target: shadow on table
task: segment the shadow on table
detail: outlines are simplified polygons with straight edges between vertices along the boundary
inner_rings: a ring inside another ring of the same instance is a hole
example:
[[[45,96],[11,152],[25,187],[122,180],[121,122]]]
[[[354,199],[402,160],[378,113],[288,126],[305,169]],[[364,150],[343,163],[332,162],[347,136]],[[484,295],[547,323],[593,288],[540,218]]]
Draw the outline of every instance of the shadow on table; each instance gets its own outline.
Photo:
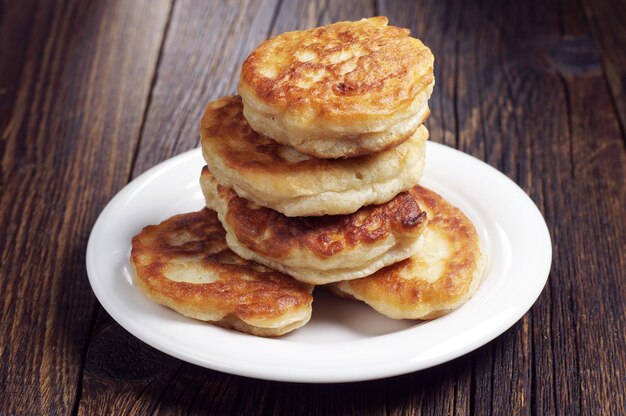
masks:
[[[471,399],[472,359],[480,351],[439,366],[411,374],[366,382],[331,384],[307,384],[264,381],[217,372],[183,362],[158,351],[132,336],[111,319],[105,312],[100,312],[86,360],[80,405],[82,410],[118,414],[122,413],[197,414],[353,414],[357,415],[415,411],[426,403],[443,413],[453,413],[455,406],[466,410]]]

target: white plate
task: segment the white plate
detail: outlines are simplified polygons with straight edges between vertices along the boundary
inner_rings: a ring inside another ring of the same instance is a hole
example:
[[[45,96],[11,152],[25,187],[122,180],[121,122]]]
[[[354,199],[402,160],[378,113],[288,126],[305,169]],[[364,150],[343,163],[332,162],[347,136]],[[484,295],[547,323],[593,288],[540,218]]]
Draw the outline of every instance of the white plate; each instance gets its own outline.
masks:
[[[204,162],[199,149],[186,152],[155,167],[135,179],[116,195],[103,211],[94,226],[87,248],[87,269],[91,286],[102,305],[117,322],[136,337],[161,351],[194,364],[229,373],[264,379],[300,382],[344,382],[380,378],[412,372],[442,363],[472,351],[498,336],[520,319],[536,300],[545,284],[551,264],[551,241],[544,219],[529,197],[513,182],[495,169],[468,155],[445,146],[428,142],[426,167],[422,184],[437,192],[464,211],[476,226],[489,260],[486,276],[474,297],[456,311],[430,322],[396,321],[378,314],[364,304],[343,300],[316,290],[312,319],[307,325],[285,336],[273,339],[250,336],[184,317],[147,299],[133,284],[129,261],[130,239],[146,225],[155,224],[173,215],[200,209],[204,203],[197,179]]]

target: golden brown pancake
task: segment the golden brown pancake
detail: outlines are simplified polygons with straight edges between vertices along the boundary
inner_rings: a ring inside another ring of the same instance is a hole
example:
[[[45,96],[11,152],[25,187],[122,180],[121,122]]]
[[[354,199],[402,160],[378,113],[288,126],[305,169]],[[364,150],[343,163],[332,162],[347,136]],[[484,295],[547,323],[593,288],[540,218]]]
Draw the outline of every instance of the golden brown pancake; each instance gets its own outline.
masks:
[[[243,115],[241,99],[236,96],[222,98],[208,104],[201,122],[200,133],[204,157],[212,173],[221,185],[234,189],[239,196],[263,206],[271,208],[288,216],[315,216],[353,213],[362,206],[387,202],[399,193],[408,190],[420,180],[424,164],[425,142],[428,137],[428,130],[421,125],[410,139],[397,146],[373,155],[333,160],[313,158],[298,152],[294,149],[280,144],[252,130]]]
[[[340,22],[314,29],[284,33],[263,43],[252,52],[243,65],[238,89],[244,104],[244,115],[254,130],[303,153],[320,158],[351,157],[379,152],[399,144],[411,136],[429,114],[427,103],[434,85],[433,65],[434,57],[428,48],[419,40],[409,37],[409,30],[387,25],[387,17],[377,17],[354,22]]]
[[[367,276],[383,267],[414,255],[420,247],[420,235],[426,223],[426,216],[417,203],[412,190],[401,193],[385,204],[364,207],[352,214],[337,216],[307,217],[287,217],[273,210],[255,204],[237,196],[234,190],[220,186],[205,166],[202,172],[200,182],[208,207],[215,210],[226,231],[226,241],[230,248],[242,257],[253,260],[272,268],[288,274],[301,281],[314,284],[321,284]]]
[[[132,239],[131,263],[134,267],[136,284],[149,298],[186,316],[254,335],[269,336],[280,335],[302,326],[310,319],[312,299],[310,285],[303,284],[285,275],[241,258],[231,251],[226,244],[223,229],[214,212],[205,208],[200,211],[174,216],[157,225],[149,225]]]
[[[486,260],[474,225],[462,212],[433,191],[418,186],[413,189],[413,193],[421,208],[427,213],[429,220],[423,233],[423,244],[420,251],[410,258],[382,269],[368,277],[333,284],[331,289],[365,302],[379,312],[394,319],[432,319],[445,314],[459,307],[474,294],[485,272]]]

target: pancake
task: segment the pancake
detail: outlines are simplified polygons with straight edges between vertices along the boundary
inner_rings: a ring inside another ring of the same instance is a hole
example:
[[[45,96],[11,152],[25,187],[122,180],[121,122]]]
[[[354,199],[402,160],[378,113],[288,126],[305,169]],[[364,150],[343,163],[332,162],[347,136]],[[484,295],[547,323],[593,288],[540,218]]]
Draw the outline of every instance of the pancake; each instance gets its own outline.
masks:
[[[423,244],[420,251],[410,258],[382,269],[370,276],[360,279],[335,283],[330,288],[333,293],[337,291],[366,303],[382,314],[395,319],[431,319],[444,315],[459,307],[473,295],[483,277],[486,267],[486,257],[483,253],[477,233],[473,224],[462,212],[433,191],[417,186],[413,191],[420,206],[427,214],[429,220],[423,233]]]
[[[173,216],[158,225],[149,225],[132,239],[131,262],[135,272],[135,283],[151,299],[174,310],[182,315],[254,335],[277,336],[300,327],[309,321],[311,314],[312,286],[300,283],[285,275],[239,257],[227,248],[223,230],[214,212],[205,208],[201,211]]]
[[[231,188],[240,196],[257,204],[271,208],[288,216],[311,216],[345,214],[353,213],[362,206],[387,202],[399,193],[407,190],[418,182],[423,171],[425,146],[429,131],[421,125],[410,139],[397,146],[374,155],[332,160],[314,158],[300,153],[290,147],[282,145],[252,130],[243,116],[241,98],[236,96],[223,98],[208,104],[201,122],[200,134],[204,157],[212,173],[221,185]]]
[[[303,153],[320,158],[351,157],[379,152],[397,145],[410,137],[429,115],[428,103],[434,84],[433,66],[434,58],[430,50],[419,40],[409,37],[409,30],[387,25],[387,17],[377,17],[354,22],[340,22],[314,29],[284,33],[264,42],[252,52],[243,65],[238,89],[244,104],[244,115],[254,130]]]
[[[426,216],[417,203],[411,191],[401,193],[385,204],[364,207],[352,214],[336,216],[308,217],[287,217],[273,210],[255,204],[237,196],[234,190],[220,186],[205,166],[202,172],[200,181],[207,205],[218,213],[218,217],[226,231],[226,241],[231,249],[244,258],[253,260],[290,275],[301,281],[314,284],[322,284],[368,276],[385,266],[407,258],[419,250],[421,233],[426,223]]]

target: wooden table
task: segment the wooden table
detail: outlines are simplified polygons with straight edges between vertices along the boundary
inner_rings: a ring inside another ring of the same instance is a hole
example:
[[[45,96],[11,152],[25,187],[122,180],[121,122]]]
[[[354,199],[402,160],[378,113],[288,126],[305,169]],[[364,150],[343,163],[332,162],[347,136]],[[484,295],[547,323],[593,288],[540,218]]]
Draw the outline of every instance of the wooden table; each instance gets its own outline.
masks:
[[[567,1],[493,2],[294,1],[280,0],[212,2],[190,0],[66,1],[4,1],[0,10],[0,254],[0,414],[300,414],[593,414],[626,415],[625,251],[626,5],[592,0]],[[428,123],[432,140],[456,147],[489,163],[517,182],[535,201],[546,218],[553,240],[554,258],[549,282],[534,307],[505,334],[474,352],[436,368],[384,380],[336,385],[309,385],[259,381],[200,368],[160,353],[127,333],[103,311],[89,287],[85,267],[85,249],[91,227],[108,200],[130,180],[157,163],[198,145],[197,123],[206,102],[235,92],[240,64],[257,43],[280,32],[380,14],[388,16],[393,25],[408,27],[435,52],[437,84],[431,100],[432,113]]]

